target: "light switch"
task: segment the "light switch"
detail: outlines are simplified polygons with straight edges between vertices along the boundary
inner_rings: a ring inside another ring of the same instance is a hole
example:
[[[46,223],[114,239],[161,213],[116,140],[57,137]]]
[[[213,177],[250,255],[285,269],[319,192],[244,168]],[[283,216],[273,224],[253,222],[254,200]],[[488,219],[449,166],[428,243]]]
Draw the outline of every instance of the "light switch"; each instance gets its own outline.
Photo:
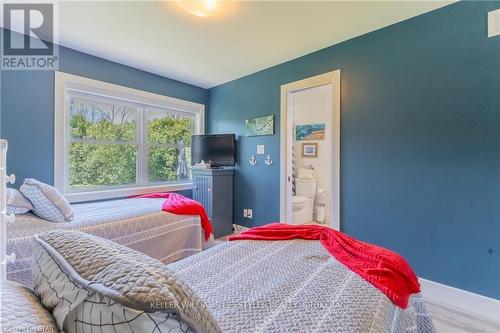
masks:
[[[264,153],[265,155],[265,146],[263,145],[257,145],[257,154],[263,155]]]
[[[498,9],[488,13],[488,37],[492,37],[500,35],[500,9]]]

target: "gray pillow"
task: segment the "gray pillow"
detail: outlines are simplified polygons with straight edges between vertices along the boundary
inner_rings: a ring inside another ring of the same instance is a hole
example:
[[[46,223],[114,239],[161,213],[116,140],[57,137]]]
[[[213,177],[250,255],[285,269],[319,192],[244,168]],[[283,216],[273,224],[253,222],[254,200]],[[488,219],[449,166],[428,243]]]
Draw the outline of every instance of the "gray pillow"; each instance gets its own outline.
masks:
[[[33,209],[33,207],[29,200],[25,197],[23,195],[18,189],[7,188],[6,193],[6,210],[7,214],[23,214],[28,212]]]
[[[70,221],[73,217],[72,207],[62,194],[57,191],[54,187],[31,178],[26,178],[20,188],[21,193],[29,199],[33,206],[33,213],[46,220],[54,222],[65,222]]]

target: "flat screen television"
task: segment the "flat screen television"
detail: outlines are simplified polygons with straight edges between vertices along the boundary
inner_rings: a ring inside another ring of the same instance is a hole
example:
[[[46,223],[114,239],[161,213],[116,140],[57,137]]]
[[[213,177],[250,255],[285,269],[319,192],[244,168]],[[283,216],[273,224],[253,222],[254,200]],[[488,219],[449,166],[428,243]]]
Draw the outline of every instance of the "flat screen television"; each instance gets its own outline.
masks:
[[[191,141],[191,164],[200,163],[203,159],[206,163],[210,163],[212,167],[216,167],[235,166],[235,155],[236,145],[235,134],[215,134],[213,135],[193,135]]]

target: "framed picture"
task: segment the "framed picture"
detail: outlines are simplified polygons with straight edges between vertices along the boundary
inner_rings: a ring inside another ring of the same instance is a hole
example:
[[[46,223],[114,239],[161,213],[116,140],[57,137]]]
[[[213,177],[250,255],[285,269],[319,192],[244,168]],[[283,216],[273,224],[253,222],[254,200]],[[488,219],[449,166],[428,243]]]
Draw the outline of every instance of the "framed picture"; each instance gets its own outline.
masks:
[[[318,152],[317,149],[317,143],[303,143],[302,146],[302,156],[305,157],[317,157]]]
[[[270,116],[260,117],[256,118],[252,118],[245,121],[246,125],[246,136],[253,136],[274,135],[274,115]]]
[[[320,123],[316,124],[296,125],[295,132],[297,141],[302,141],[325,140],[325,123]]]

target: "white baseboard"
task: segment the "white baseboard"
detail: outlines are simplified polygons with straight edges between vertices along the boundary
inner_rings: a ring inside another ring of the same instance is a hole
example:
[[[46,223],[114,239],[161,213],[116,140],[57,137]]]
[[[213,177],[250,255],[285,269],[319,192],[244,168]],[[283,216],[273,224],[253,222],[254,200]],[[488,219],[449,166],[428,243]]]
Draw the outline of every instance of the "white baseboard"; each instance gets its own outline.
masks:
[[[446,285],[421,278],[418,279],[421,285],[421,291],[424,298],[431,301],[443,303],[450,306],[461,309],[474,314],[480,317],[485,317],[496,322],[500,322],[500,301],[495,299],[484,296]]]

